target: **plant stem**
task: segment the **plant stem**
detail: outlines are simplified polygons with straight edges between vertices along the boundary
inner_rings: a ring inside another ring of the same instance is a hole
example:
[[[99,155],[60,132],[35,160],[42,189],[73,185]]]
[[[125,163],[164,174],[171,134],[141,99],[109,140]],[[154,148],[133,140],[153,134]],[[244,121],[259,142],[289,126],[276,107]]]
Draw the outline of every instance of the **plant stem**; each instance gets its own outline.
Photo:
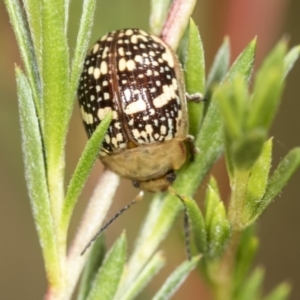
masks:
[[[247,171],[236,170],[234,176],[232,186],[232,193],[229,205],[228,212],[228,219],[231,224],[231,238],[224,254],[220,262],[218,269],[217,274],[214,279],[215,283],[215,287],[214,291],[215,299],[220,300],[228,300],[232,299],[233,287],[233,280],[234,264],[238,247],[240,241],[241,235],[243,229],[242,218],[242,214],[244,206],[244,203],[248,180],[249,176],[249,172]]]
[[[67,259],[67,285],[65,290],[63,300],[71,299],[71,298],[84,265],[88,257],[89,250],[83,255],[80,254],[85,247],[93,237],[103,222],[112,203],[115,193],[120,181],[120,177],[116,174],[108,169],[105,169],[101,175],[92,194],[74,238],[69,249]]]
[[[169,10],[169,12],[161,33],[161,38],[174,50],[176,50],[183,34],[188,24],[190,15],[193,11],[196,4],[196,0],[174,0]]]

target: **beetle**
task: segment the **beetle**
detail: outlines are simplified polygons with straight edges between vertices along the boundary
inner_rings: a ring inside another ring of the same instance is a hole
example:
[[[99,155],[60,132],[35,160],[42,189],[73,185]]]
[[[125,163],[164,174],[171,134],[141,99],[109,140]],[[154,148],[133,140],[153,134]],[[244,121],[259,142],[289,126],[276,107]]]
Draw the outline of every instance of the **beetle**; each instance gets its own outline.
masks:
[[[139,29],[124,29],[108,33],[96,42],[86,57],[78,89],[78,96],[81,114],[87,132],[90,137],[108,112],[112,112],[112,120],[103,141],[99,156],[103,164],[121,176],[132,180],[134,186],[150,192],[165,191],[172,184],[176,177],[175,172],[186,162],[187,152],[185,142],[191,140],[188,130],[187,99],[185,89],[182,68],[176,55],[169,46],[158,37]]]

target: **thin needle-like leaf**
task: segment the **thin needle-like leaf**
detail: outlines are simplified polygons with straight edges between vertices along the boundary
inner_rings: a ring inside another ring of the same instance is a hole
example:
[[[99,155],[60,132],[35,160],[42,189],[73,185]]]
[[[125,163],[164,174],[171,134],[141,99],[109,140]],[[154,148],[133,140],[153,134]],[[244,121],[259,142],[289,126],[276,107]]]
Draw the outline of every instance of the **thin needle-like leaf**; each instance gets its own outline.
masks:
[[[44,131],[44,144],[47,155],[47,173],[48,183],[52,212],[55,222],[58,222],[64,197],[64,149],[69,118],[66,113],[69,109],[70,104],[67,100],[69,95],[69,52],[64,27],[65,12],[64,1],[58,0],[49,1],[43,0],[42,20],[43,36],[43,71],[42,75],[43,79]]]
[[[91,288],[91,285],[103,261],[105,253],[105,242],[104,235],[101,235],[95,242],[91,251],[89,255],[88,261],[87,261],[82,275],[81,278],[77,300],[84,300],[86,299]]]
[[[286,55],[284,59],[284,73],[283,77],[285,78],[289,73],[298,59],[300,54],[300,45],[293,47]]]
[[[184,66],[184,75],[186,86],[186,91],[191,95],[199,94],[199,98],[204,95],[205,87],[205,67],[204,54],[202,42],[198,29],[192,19],[190,20],[188,31],[188,36],[185,59]],[[189,133],[195,136],[199,131],[200,126],[202,118],[203,104],[195,103],[194,104],[191,100],[188,104],[189,126]]]
[[[42,20],[40,16],[41,16],[42,8],[42,1],[38,0],[23,0],[27,17],[28,22],[30,29],[31,36],[33,43],[35,51],[35,56],[36,54],[40,75],[42,72],[42,36],[43,32],[42,27]]]
[[[38,72],[38,66],[34,51],[34,49],[26,23],[24,15],[20,6],[19,1],[15,0],[5,0],[6,7],[8,11],[11,23],[14,30],[17,41],[21,55],[24,65],[26,73],[31,89],[33,98],[37,113],[41,120],[43,120],[43,110],[41,100],[41,85],[40,78]]]
[[[66,233],[70,219],[76,203],[81,192],[95,162],[104,137],[111,120],[111,115],[109,112],[101,122],[94,132],[91,137],[88,141],[84,150],[80,158],[70,182],[64,202],[63,207],[62,213],[61,226],[62,230]]]
[[[82,12],[77,40],[76,47],[75,46],[74,56],[72,60],[70,79],[70,85],[69,89],[70,93],[68,101],[69,101],[69,105],[66,112],[69,119],[71,114],[73,106],[73,102],[76,95],[77,87],[84,60],[87,50],[90,39],[92,26],[93,22],[92,22],[94,14],[96,4],[96,0],[84,0],[82,8]]]
[[[113,299],[118,300],[116,299],[123,300],[129,300],[134,299],[162,268],[165,262],[165,260],[161,252],[157,252],[150,260],[145,266],[141,272],[133,283],[123,295],[119,298],[116,297]]]
[[[22,138],[22,147],[24,159],[26,180],[34,218],[39,238],[43,253],[48,280],[53,287],[58,286],[60,281],[60,267],[57,249],[57,239],[56,239],[53,221],[51,213],[49,198],[46,182],[45,162],[44,160],[41,134],[37,116],[29,84],[25,76],[19,68],[16,68],[19,108],[21,128]]]
[[[300,166],[300,147],[295,148],[288,153],[279,164],[275,171],[271,176],[267,185],[266,191],[262,200],[260,204],[254,214],[252,218],[257,219],[261,215],[266,208],[282,190],[292,176]]]
[[[104,261],[95,278],[92,284],[92,287],[86,300],[112,300],[117,290],[117,289],[122,273],[125,264],[126,256],[126,238],[124,233],[123,233],[106,256]]]
[[[215,57],[211,68],[208,75],[207,80],[205,96],[209,98],[212,91],[213,86],[221,82],[228,71],[230,59],[230,49],[229,38],[225,36],[224,40]]]
[[[185,279],[189,274],[197,265],[200,258],[200,256],[196,256],[189,261],[186,261],[179,266],[167,279],[161,288],[152,299],[155,300],[166,300],[171,298],[171,297],[176,291],[180,286]]]

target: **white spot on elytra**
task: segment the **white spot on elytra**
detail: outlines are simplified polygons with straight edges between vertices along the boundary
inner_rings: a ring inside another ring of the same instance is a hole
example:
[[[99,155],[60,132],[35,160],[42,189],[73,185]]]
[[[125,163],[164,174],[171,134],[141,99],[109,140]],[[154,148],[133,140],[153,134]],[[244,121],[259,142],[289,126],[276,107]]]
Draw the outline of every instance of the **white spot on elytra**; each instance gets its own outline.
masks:
[[[125,35],[129,36],[133,34],[133,30],[129,29],[128,28],[125,32]]]
[[[116,149],[118,147],[116,138],[114,136],[111,140],[111,142],[114,146]]]
[[[126,67],[126,62],[125,58],[121,58],[119,61],[118,66],[119,71],[124,71]]]
[[[132,132],[133,135],[135,139],[138,139],[140,137],[140,133],[137,129],[133,129]]]
[[[146,109],[146,102],[141,99],[140,99],[136,101],[131,103],[128,105],[127,106],[124,111],[127,114],[133,114],[141,111],[145,111]]]
[[[142,60],[142,59],[141,55],[136,55],[134,59],[135,61],[140,63]]]
[[[105,117],[107,113],[111,111],[111,107],[104,107],[106,108],[102,108],[98,109],[98,110],[97,114],[99,119],[101,120],[105,118],[103,117]]]
[[[156,108],[162,107],[163,106],[167,104],[171,99],[175,99],[176,97],[176,96],[173,85],[167,86],[169,85],[164,85],[163,88],[163,93],[161,94],[153,100],[153,103]]]
[[[155,111],[152,107],[149,111],[150,116],[151,115],[154,115],[155,113]]]
[[[149,36],[148,35],[145,31],[141,30],[139,30],[139,33],[145,36]]]
[[[110,136],[108,135],[106,135],[105,138],[106,143],[109,144],[110,142]]]
[[[167,134],[166,133],[166,128],[167,130],[166,126],[162,125],[161,125],[160,129],[160,133],[163,135]]]
[[[102,61],[100,67],[101,73],[103,74],[107,74],[108,68],[107,67],[107,63],[104,61]]]
[[[92,67],[89,67],[88,72],[88,74],[92,74],[94,70],[94,67],[90,66]]]
[[[102,59],[105,59],[106,58],[109,51],[109,47],[105,47],[102,55]]]
[[[121,46],[119,49],[118,47],[118,52],[120,56],[124,56],[125,55],[124,50],[123,46],[122,48]]]
[[[150,135],[153,131],[153,127],[149,124],[148,123],[145,127],[146,132]]]
[[[128,125],[133,126],[134,122],[134,120],[132,118],[128,123]]]
[[[81,107],[81,111],[80,109],[82,118],[85,122],[85,123],[89,124],[93,124],[93,115],[86,112],[85,111],[82,105]]]
[[[135,62],[132,60],[128,60],[126,63],[127,68],[130,72],[131,71],[135,68]]]
[[[93,75],[95,79],[98,79],[99,78],[101,73],[99,68],[95,68],[93,71]]]
[[[120,129],[121,129],[121,123],[120,122],[116,122],[114,125],[115,128]]]
[[[104,41],[107,37],[107,35],[104,35],[101,39],[101,41]]]
[[[124,95],[126,99],[126,101],[130,101],[131,97],[131,93],[130,88],[129,90],[128,88],[124,90]]]
[[[117,141],[122,141],[123,139],[123,135],[120,133],[119,132],[116,136]]]

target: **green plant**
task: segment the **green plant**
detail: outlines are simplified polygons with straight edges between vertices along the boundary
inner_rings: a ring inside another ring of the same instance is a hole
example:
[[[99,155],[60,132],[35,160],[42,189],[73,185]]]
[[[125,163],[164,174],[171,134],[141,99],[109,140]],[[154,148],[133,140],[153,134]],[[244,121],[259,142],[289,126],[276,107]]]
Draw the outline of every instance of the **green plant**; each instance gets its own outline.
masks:
[[[290,288],[284,283],[264,298],[260,295],[264,272],[257,268],[247,279],[247,274],[257,247],[253,224],[284,186],[300,164],[300,148],[291,150],[271,175],[269,175],[272,156],[272,139],[268,138],[268,131],[276,112],[286,76],[299,56],[300,48],[296,47],[287,52],[287,42],[283,39],[268,56],[256,75],[252,92],[249,87],[254,61],[256,40],[252,41],[229,69],[229,42],[226,38],[205,81],[205,65],[201,39],[195,24],[188,20],[196,1],[173,1],[169,17],[165,21],[170,1],[152,1],[150,30],[157,34],[161,33],[165,41],[175,50],[179,44],[179,54],[184,66],[187,92],[192,93],[199,92],[206,95],[207,100],[204,105],[189,104],[190,131],[195,137],[195,143],[201,152],[194,160],[187,163],[178,174],[174,189],[185,203],[193,231],[194,240],[192,260],[185,262],[174,271],[154,297],[154,299],[168,299],[192,269],[197,266],[206,279],[216,299],[286,299]],[[106,255],[103,239],[99,238],[88,253],[80,257],[81,251],[97,230],[104,218],[119,182],[118,176],[109,171],[105,170],[85,211],[77,233],[68,250],[66,245],[68,228],[74,207],[96,159],[100,145],[111,118],[108,114],[86,145],[86,146],[65,192],[64,188],[65,148],[67,130],[82,64],[88,45],[96,0],[84,0],[76,47],[71,60],[66,36],[68,20],[69,1],[48,1],[24,0],[24,12],[18,0],[5,0],[6,5],[22,56],[25,73],[17,66],[16,71],[26,177],[31,204],[43,254],[49,288],[45,299],[70,299],[86,260],[88,260],[81,279],[78,299],[133,299],[163,266],[165,259],[157,248],[170,229],[177,214],[183,207],[177,196],[169,193],[155,195],[146,219],[138,237],[134,251],[126,263],[126,237],[123,233]],[[211,178],[207,189],[204,215],[191,198],[224,149],[232,192],[228,209],[223,206],[215,179]],[[170,16],[175,12],[180,13],[183,21],[175,22]]]

